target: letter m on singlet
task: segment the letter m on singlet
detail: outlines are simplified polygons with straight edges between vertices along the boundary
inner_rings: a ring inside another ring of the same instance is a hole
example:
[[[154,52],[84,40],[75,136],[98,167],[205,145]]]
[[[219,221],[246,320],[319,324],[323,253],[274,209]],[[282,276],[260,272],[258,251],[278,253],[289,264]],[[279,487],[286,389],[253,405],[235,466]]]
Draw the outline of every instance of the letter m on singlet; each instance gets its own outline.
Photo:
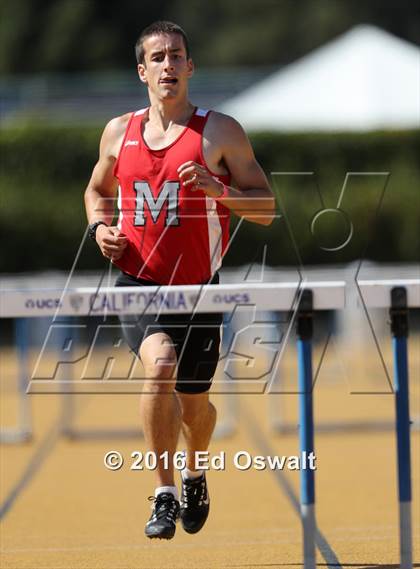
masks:
[[[144,181],[138,181],[134,183],[134,189],[136,193],[136,208],[134,222],[134,226],[145,226],[145,220],[144,209],[146,201],[152,218],[153,222],[156,223],[164,205],[165,201],[167,201],[166,215],[165,220],[165,225],[175,226],[179,225],[178,208],[178,195],[180,188],[180,183],[173,181],[166,181],[160,191],[156,199],[154,198],[148,182]]]

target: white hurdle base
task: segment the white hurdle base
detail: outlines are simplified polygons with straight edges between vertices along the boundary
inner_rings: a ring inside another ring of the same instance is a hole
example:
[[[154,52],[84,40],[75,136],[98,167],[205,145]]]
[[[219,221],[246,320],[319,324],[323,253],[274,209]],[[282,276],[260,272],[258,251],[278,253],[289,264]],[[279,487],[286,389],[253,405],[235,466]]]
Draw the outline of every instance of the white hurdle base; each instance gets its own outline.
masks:
[[[0,434],[0,444],[20,444],[32,441],[33,435],[31,430],[25,430],[18,427],[14,428],[5,428],[1,429]]]
[[[412,527],[411,502],[399,502],[400,542],[400,569],[412,569],[413,565],[412,552]]]
[[[393,432],[395,429],[395,424],[391,421],[342,421],[340,422],[320,422],[314,425],[315,431],[320,433],[331,434],[351,432]],[[277,433],[286,435],[289,434],[298,434],[298,423],[289,423],[278,420],[271,419],[270,424],[271,428]],[[411,420],[411,431],[420,431],[420,417],[416,417]]]
[[[315,545],[316,531],[315,508],[313,504],[308,505],[302,504],[301,507],[301,518],[303,526],[303,541],[304,563],[304,569],[316,569],[316,547]]]

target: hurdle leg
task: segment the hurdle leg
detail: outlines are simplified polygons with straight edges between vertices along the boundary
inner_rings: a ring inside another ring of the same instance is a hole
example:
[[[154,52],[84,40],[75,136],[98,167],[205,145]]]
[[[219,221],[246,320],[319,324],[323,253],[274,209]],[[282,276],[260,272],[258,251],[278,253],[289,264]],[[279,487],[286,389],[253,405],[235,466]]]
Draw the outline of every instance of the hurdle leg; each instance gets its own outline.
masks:
[[[405,287],[394,287],[391,291],[391,307],[390,311],[391,321],[391,329],[393,337],[394,376],[397,452],[399,506],[400,557],[400,569],[409,569],[413,568],[412,553],[411,500],[411,471],[410,438],[409,394],[407,349],[408,323],[407,295]]]
[[[301,503],[301,515],[303,530],[304,569],[316,569],[316,558],[315,539],[316,535],[314,470],[303,468],[304,458],[314,451],[314,438],[312,384],[312,348],[311,344],[313,331],[313,306],[312,291],[306,289],[302,295],[298,315],[297,325],[298,375],[299,397],[299,435],[302,466],[300,473]]]
[[[33,435],[32,428],[32,422],[31,401],[27,394],[27,390],[30,372],[29,367],[29,328],[30,326],[28,318],[16,318],[14,322],[15,340],[18,359],[18,383],[17,387],[18,399],[18,415],[16,427],[1,430],[0,435],[0,443],[13,444],[23,443],[31,440]]]
[[[66,383],[60,383],[61,389],[61,433],[63,436],[71,439],[73,437],[74,421],[76,413],[75,410],[75,403],[72,384],[73,376],[72,368],[70,366],[64,371],[62,370],[58,371],[58,380]],[[60,320],[61,327],[60,331],[58,348],[62,350],[65,342],[77,342],[77,334],[76,329],[73,325],[73,321],[70,317],[62,318]]]
[[[235,382],[229,380],[221,368],[220,373],[222,380],[218,385],[225,389],[222,402],[225,417],[222,422],[218,420],[213,435],[213,439],[217,440],[229,437],[234,435],[237,429],[238,416],[239,412],[239,401]],[[232,318],[223,313],[222,339],[223,353],[226,351],[230,344],[230,340],[235,331],[232,327]]]
[[[20,401],[19,410],[20,422],[22,433],[22,440],[26,441],[32,439],[32,416],[30,399],[27,394],[28,383],[30,374],[29,363],[29,330],[30,328],[29,319],[25,318],[17,318],[15,325],[15,334],[20,366],[19,377],[19,397]]]

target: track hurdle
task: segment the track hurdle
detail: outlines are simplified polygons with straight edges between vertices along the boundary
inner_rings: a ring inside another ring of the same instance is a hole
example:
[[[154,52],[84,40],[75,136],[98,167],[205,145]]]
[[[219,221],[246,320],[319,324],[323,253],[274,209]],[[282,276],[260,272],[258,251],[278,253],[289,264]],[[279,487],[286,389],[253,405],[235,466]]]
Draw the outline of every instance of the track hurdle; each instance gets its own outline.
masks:
[[[298,374],[299,402],[299,436],[301,456],[307,456],[314,452],[314,435],[313,402],[312,396],[313,386],[312,359],[313,313],[313,294],[311,290],[304,290],[301,297],[297,317]],[[316,529],[315,506],[315,472],[310,469],[302,468],[300,472],[301,502],[300,506],[303,531],[303,545],[304,569],[312,569],[316,567],[316,550],[315,545]]]
[[[367,307],[380,307],[389,309],[393,347],[394,385],[396,418],[395,425],[397,448],[397,464],[398,480],[399,514],[400,569],[409,569],[413,568],[412,555],[411,483],[410,422],[409,405],[408,356],[407,352],[408,322],[408,309],[420,307],[420,279],[402,279],[396,280],[387,279],[383,280],[363,280],[358,283],[362,298]]]
[[[408,326],[407,292],[405,287],[398,286],[391,289],[391,306],[390,310],[391,324],[391,330],[393,338],[394,364],[394,377],[397,445],[398,463],[399,524],[400,538],[400,569],[410,569],[412,565],[411,491],[411,468],[410,435],[409,393],[407,348]]]
[[[409,279],[405,281],[392,280],[374,281],[359,281],[359,287],[365,306],[389,308],[393,347],[395,410],[396,415],[395,426],[397,446],[397,456],[399,515],[400,569],[413,569],[412,554],[411,478],[409,392],[407,344],[408,330],[408,308],[420,307],[420,280]],[[313,300],[311,289],[303,291],[297,315],[299,403],[299,435],[301,452],[312,452],[314,448],[314,431],[312,389],[313,383],[311,342],[312,336]],[[314,471],[301,469],[301,513],[303,532],[304,569],[316,569],[315,538],[316,527],[315,510],[315,488]]]
[[[296,312],[298,329],[298,353],[300,405],[300,451],[312,452],[314,448],[314,430],[312,394],[312,320],[314,311],[331,309],[336,310],[345,307],[345,282],[306,282],[302,283],[270,283],[251,285],[208,285],[204,287],[189,286],[185,287],[148,287],[147,293],[165,300],[165,295],[186,292],[182,312],[232,312],[233,306],[226,299],[240,291],[247,291],[248,303],[240,308],[258,307],[263,310],[288,311]],[[360,281],[358,284],[365,306],[390,308],[394,348],[394,363],[396,407],[397,461],[399,477],[400,521],[400,559],[402,569],[412,569],[411,520],[411,474],[409,433],[410,429],[408,383],[407,332],[407,310],[412,307],[420,307],[420,280],[412,279],[405,281]],[[117,313],[118,299],[131,302],[124,305],[126,312],[138,313],[141,308],[138,287],[122,287],[116,290],[111,287],[100,290],[85,288],[57,292],[61,316],[89,315],[95,302],[97,307],[96,313]],[[301,510],[304,550],[304,569],[316,569],[315,543],[316,524],[315,511],[315,474],[312,470],[301,469]],[[2,316],[23,317],[45,315],[48,310],[39,311],[37,307],[45,299],[51,299],[51,291],[0,291],[0,300],[5,301]],[[168,306],[163,302],[158,309],[166,313],[180,313],[178,309]],[[48,391],[53,387],[59,394],[63,389],[63,385],[52,385],[49,380]],[[37,381],[37,393],[43,393],[42,381]],[[147,305],[148,313],[156,313],[156,306]],[[77,306],[72,300],[72,295],[77,295]],[[58,311],[51,309],[50,315],[54,316]],[[27,302],[34,299],[40,302]]]
[[[10,444],[25,443],[31,440],[33,435],[32,424],[32,413],[29,399],[26,395],[26,391],[28,386],[28,379],[30,375],[29,366],[29,330],[28,319],[24,318],[19,318],[15,320],[15,326],[14,333],[17,352],[18,364],[18,381],[17,385],[18,391],[18,405],[17,422],[14,427],[4,428],[0,431],[0,442],[4,444]]]

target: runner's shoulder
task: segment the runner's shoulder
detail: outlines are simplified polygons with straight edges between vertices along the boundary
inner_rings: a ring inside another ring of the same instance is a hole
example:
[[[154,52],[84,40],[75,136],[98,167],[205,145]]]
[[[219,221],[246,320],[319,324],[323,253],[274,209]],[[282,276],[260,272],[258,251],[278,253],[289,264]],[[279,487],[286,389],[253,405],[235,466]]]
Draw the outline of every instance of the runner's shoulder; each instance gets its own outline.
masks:
[[[133,114],[130,112],[112,119],[107,123],[104,129],[101,140],[101,148],[104,154],[116,157],[118,154],[120,148],[130,119]]]
[[[128,123],[133,113],[130,112],[123,115],[114,118],[109,121],[106,125],[104,131],[104,135],[107,135],[111,137],[119,137],[125,133]]]
[[[243,128],[239,122],[231,116],[217,111],[211,111],[209,118],[208,132],[210,138],[224,144],[236,143],[244,139],[246,136]]]

